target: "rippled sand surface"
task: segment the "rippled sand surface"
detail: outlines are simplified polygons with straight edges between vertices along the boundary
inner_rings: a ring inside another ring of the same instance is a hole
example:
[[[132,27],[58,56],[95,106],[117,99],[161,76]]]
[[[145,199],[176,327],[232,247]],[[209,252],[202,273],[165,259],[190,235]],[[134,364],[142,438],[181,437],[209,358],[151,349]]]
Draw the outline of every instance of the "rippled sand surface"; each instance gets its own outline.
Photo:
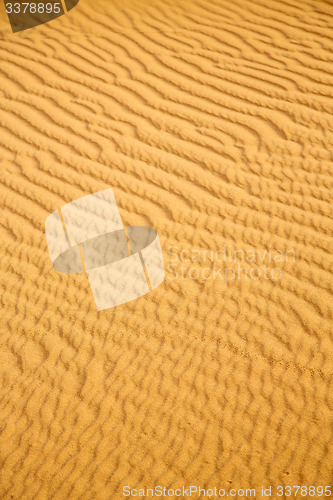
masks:
[[[332,478],[333,453],[332,436],[332,304],[333,3],[325,0],[177,0],[82,0],[73,11],[41,27],[12,35],[0,1],[0,298],[0,500],[119,500],[124,486],[139,487],[196,485],[225,488],[257,488],[273,486],[272,498],[277,498],[276,485],[329,485]],[[46,216],[69,201],[112,186],[125,225],[150,225],[158,231],[167,267],[173,254],[185,250],[184,279],[167,270],[165,282],[145,297],[98,313],[85,275],[60,274],[51,268],[44,230]],[[265,266],[282,272],[281,279],[249,278],[245,273],[259,264],[242,261],[241,254],[229,266],[244,266],[240,279],[203,278],[203,270],[213,262],[187,262],[194,251],[225,249],[261,252]],[[295,258],[273,263],[268,257],[269,250],[295,253]],[[199,279],[187,276],[194,266]]]

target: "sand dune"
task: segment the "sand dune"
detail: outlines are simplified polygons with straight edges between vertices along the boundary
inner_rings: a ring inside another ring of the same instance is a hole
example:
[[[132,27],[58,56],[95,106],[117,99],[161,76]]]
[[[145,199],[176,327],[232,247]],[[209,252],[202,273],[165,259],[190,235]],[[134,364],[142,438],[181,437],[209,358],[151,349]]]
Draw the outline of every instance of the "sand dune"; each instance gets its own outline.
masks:
[[[333,3],[323,0],[182,0],[82,0],[70,13],[35,29],[12,35],[0,1],[0,181],[1,207],[0,232],[1,293],[0,406],[0,500],[106,500],[122,498],[123,486],[139,487],[196,485],[225,488],[258,488],[272,486],[272,498],[277,498],[277,485],[329,485],[332,478],[332,304],[332,283]],[[50,213],[74,199],[112,186],[124,225],[149,225],[158,230],[166,265],[183,254],[183,278],[167,269],[165,282],[146,296],[115,308],[98,313],[85,275],[60,274],[51,267],[43,224]],[[204,268],[211,273],[216,262],[203,257],[206,249],[216,253],[225,248],[237,257],[221,264],[222,274],[205,279]],[[265,266],[281,278],[248,276],[253,268]],[[250,250],[260,252],[260,262],[243,260]],[[201,256],[201,262],[188,262],[194,255]],[[272,254],[282,257],[272,262]]]

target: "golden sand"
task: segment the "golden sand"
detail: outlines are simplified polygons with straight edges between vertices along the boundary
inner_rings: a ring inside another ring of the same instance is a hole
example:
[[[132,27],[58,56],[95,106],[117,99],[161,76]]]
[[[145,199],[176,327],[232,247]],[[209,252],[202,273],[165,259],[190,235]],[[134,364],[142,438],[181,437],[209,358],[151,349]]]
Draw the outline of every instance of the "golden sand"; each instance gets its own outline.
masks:
[[[329,485],[332,479],[333,454],[332,433],[332,225],[333,75],[333,3],[325,0],[82,0],[70,13],[35,29],[12,35],[0,0],[0,242],[1,338],[0,359],[0,500],[110,500],[123,498],[123,487],[144,488],[160,485],[172,488],[195,484],[205,488],[258,488],[272,486],[272,498],[277,498],[277,485]],[[171,258],[168,248],[186,257],[184,280],[168,271],[164,283],[144,297],[98,313],[85,275],[60,274],[51,267],[43,224],[50,213],[74,199],[112,186],[125,225],[150,225],[158,231],[167,267]],[[231,250],[294,252],[296,257],[275,262],[262,258],[269,271],[277,267],[283,272],[280,279],[248,277],[246,273],[256,265],[240,256],[229,264],[234,271],[239,263],[245,268],[238,279],[204,278],[202,272],[212,261],[188,262],[194,250],[217,252],[225,246]],[[200,277],[192,280],[187,274],[194,265]]]

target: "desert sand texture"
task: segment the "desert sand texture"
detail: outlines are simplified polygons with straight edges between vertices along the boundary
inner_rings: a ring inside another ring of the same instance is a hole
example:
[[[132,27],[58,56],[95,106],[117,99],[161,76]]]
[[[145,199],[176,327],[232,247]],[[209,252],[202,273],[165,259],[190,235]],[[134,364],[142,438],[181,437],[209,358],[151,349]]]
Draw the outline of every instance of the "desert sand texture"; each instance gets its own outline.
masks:
[[[333,388],[332,297],[333,2],[322,0],[83,0],[69,13],[35,29],[12,34],[1,0],[0,49],[0,299],[0,500],[117,500],[123,497],[123,487],[142,488],[199,485],[203,488],[256,488],[259,499],[262,486],[272,486],[272,498],[277,499],[277,485],[330,486],[333,462],[332,425]],[[71,200],[112,187],[125,225],[149,225],[157,230],[162,246],[166,270],[166,280],[151,293],[123,305],[98,312],[85,274],[63,274],[52,269],[43,226],[49,214]],[[233,257],[213,270],[216,262],[201,256],[227,248]],[[266,265],[268,278],[257,273]],[[320,498],[309,493],[295,498]]]

